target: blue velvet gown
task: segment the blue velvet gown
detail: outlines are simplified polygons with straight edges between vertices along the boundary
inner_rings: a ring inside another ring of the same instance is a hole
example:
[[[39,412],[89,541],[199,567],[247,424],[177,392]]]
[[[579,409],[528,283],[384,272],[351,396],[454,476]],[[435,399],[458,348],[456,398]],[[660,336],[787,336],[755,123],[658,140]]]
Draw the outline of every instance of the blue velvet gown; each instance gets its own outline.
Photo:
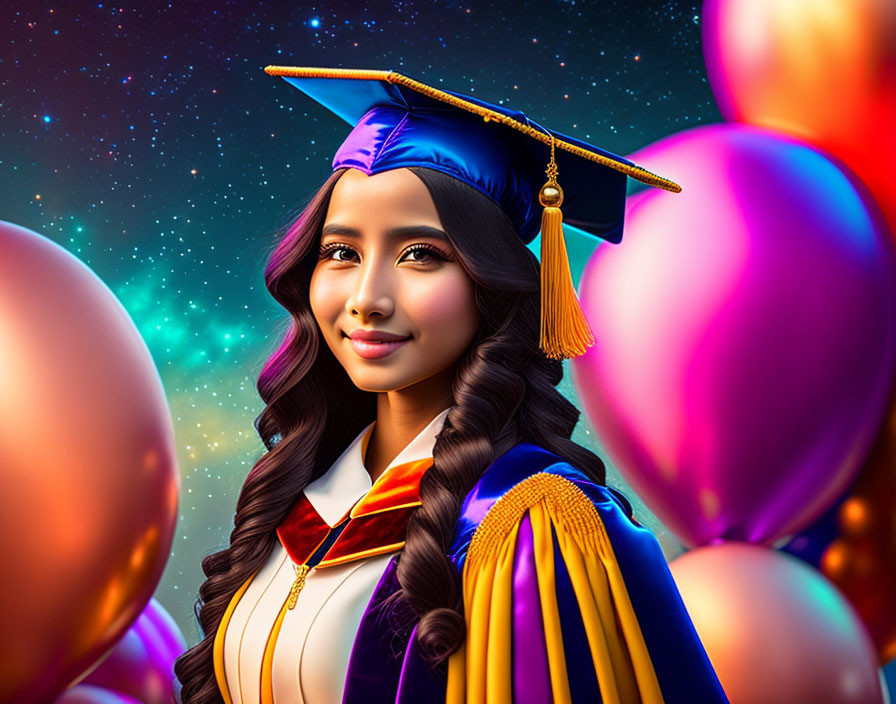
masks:
[[[347,704],[409,704],[419,702],[501,702],[523,704],[562,702],[720,704],[728,701],[687,612],[654,534],[634,521],[630,505],[619,491],[595,484],[566,461],[536,445],[521,443],[493,462],[464,501],[450,555],[463,578],[467,635],[464,647],[438,668],[426,666],[399,603],[384,604],[398,589],[395,557],[386,569],[363,616],[350,658],[343,702]]]

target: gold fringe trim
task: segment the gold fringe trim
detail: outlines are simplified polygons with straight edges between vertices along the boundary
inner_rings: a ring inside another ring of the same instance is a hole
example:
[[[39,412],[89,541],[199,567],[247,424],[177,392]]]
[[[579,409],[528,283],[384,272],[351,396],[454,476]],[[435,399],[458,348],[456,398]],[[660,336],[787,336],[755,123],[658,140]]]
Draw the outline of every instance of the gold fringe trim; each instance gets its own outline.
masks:
[[[495,111],[478,105],[432,87],[393,71],[356,69],[276,66],[270,65],[263,70],[270,75],[286,77],[335,78],[370,80],[378,80],[404,86],[435,99],[483,117],[486,122],[491,121],[499,122],[525,134],[530,137],[549,146],[552,140],[550,135]],[[640,182],[676,193],[681,191],[681,186],[670,180],[653,173],[639,166],[624,164],[597,153],[593,152],[556,138],[555,143],[558,148],[580,157],[619,171]]]
[[[531,507],[541,501],[557,516],[563,516],[564,523],[582,551],[607,551],[611,545],[603,523],[593,503],[584,492],[567,479],[555,474],[540,472],[530,476],[513,487],[497,500],[481,521],[472,538],[469,546],[464,571],[480,570],[484,563],[493,560],[502,543]]]

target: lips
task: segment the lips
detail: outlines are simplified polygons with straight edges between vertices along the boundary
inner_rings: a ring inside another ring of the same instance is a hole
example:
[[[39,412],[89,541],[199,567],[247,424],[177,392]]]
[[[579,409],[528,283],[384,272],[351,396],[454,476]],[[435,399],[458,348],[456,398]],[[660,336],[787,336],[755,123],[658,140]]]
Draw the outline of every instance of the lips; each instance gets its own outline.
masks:
[[[376,343],[391,342],[399,341],[409,339],[411,335],[400,335],[383,331],[372,330],[356,329],[347,335],[353,340],[359,340]]]
[[[403,336],[382,331],[373,331],[358,329],[348,335],[352,347],[356,354],[365,359],[378,359],[388,356],[412,339],[410,335]]]

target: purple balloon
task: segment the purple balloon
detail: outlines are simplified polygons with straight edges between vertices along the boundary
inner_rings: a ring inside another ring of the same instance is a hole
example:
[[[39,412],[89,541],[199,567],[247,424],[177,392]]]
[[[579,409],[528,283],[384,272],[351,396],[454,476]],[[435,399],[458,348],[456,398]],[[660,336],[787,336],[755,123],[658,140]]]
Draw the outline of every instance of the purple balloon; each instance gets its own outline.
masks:
[[[66,690],[55,700],[53,704],[141,704],[138,700],[126,695],[96,686],[84,684],[80,684]]]
[[[860,469],[884,417],[896,356],[896,259],[881,215],[861,182],[827,155],[793,138],[740,124],[717,124],[675,134],[629,157],[683,185],[680,194],[650,188],[628,198],[626,238],[620,245],[598,247],[584,270],[579,296],[597,340],[594,347],[573,362],[574,379],[588,417],[611,460],[659,520],[691,546],[726,540],[767,543],[807,526],[841,496]]]
[[[152,598],[146,607],[145,612],[165,646],[169,655],[173,660],[180,656],[188,648],[185,639],[174,619],[162,606],[160,602]]]
[[[179,688],[173,673],[174,660],[186,649],[184,639],[174,621],[157,600],[152,598],[131,628],[117,644],[108,657],[84,679],[84,683],[93,685],[130,695],[144,704],[170,704]]]

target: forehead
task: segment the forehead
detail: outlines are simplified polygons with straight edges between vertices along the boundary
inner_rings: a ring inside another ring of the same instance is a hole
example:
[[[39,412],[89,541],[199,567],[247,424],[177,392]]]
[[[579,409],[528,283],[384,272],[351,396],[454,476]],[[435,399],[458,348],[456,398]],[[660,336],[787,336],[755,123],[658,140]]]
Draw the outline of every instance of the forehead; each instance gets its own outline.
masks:
[[[407,168],[401,168],[370,175],[356,169],[349,169],[339,178],[332,192],[325,222],[359,226],[363,224],[373,225],[383,222],[411,224],[420,223],[441,226],[433,200],[424,183]]]

